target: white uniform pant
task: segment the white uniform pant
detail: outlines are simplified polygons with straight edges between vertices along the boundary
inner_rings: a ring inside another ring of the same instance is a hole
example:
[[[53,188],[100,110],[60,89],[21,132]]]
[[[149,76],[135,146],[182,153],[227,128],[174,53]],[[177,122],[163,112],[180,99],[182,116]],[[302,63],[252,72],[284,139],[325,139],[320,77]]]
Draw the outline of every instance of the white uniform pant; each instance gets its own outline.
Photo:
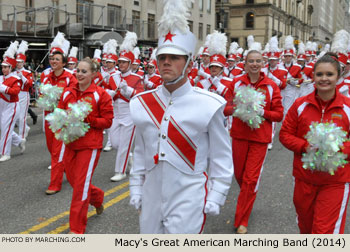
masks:
[[[115,173],[125,173],[129,159],[129,155],[133,144],[135,133],[135,126],[132,124],[127,126],[119,123],[118,119],[114,118],[112,125],[110,129],[110,137],[112,146],[116,151]]]
[[[21,138],[25,138],[25,133],[28,129],[29,128],[26,122],[26,118],[27,118],[29,103],[30,99],[29,96],[29,92],[25,91],[20,91],[19,96],[18,94],[19,100],[19,114],[18,119],[16,123],[17,123],[19,129],[18,134]]]
[[[0,129],[1,133],[0,144],[0,155],[6,155],[10,156],[11,152],[11,147],[14,127],[15,125],[15,121],[17,120],[19,112],[19,107],[18,102],[8,102],[0,98]]]
[[[140,233],[202,233],[206,218],[204,210],[207,194],[207,175],[203,173],[196,175],[188,175],[181,172],[169,163],[161,160],[158,165],[150,171],[145,174],[145,179],[142,190],[142,202],[140,218]]]
[[[300,97],[300,87],[297,87],[293,85],[288,84],[284,90],[283,95],[284,93],[283,104],[284,110],[284,114],[286,115],[289,109],[292,105],[296,99]]]
[[[313,92],[314,90],[314,84],[312,83],[303,83],[300,88],[300,97],[305,96]]]

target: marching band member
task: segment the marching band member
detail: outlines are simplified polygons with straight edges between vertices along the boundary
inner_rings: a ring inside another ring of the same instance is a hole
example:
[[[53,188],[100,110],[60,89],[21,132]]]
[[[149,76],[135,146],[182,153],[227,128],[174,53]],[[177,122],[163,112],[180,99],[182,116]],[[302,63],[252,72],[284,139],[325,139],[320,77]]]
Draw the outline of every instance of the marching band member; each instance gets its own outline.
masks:
[[[114,39],[110,39],[104,46],[104,50],[107,55],[106,56],[106,67],[103,73],[101,74],[104,76],[104,80],[110,88],[110,84],[111,76],[115,74],[120,74],[120,72],[116,69],[116,65],[118,61],[117,50],[116,52],[117,48],[118,45],[116,40]],[[107,142],[103,150],[103,151],[108,152],[112,150],[111,138],[110,133],[110,129],[106,129],[107,135]]]
[[[239,46],[238,43],[234,42],[232,42],[230,46],[229,53],[227,60],[228,64],[228,68],[227,66],[224,71],[226,76],[229,78],[233,79],[237,76],[241,74],[242,74],[243,71],[244,70],[236,65],[237,61],[236,63],[236,56],[237,50]]]
[[[300,71],[301,77],[298,83],[300,85],[300,89],[299,96],[300,97],[307,95],[312,92],[313,92],[314,88],[314,85],[312,80],[313,78],[313,67],[310,67],[312,66],[306,64],[306,57],[304,44],[301,41],[299,44],[298,51],[297,62],[301,67],[301,73]]]
[[[67,63],[67,56],[69,48],[69,42],[64,37],[64,33],[58,32],[51,45],[50,53],[49,57],[49,61],[52,71],[43,79],[43,84],[49,84],[54,85],[60,87],[64,89],[70,85],[75,85],[77,82],[76,78],[67,70],[64,68]],[[51,177],[50,184],[46,192],[47,195],[51,195],[55,194],[61,190],[62,183],[64,171],[64,166],[62,162],[65,150],[65,146],[61,141],[56,139],[54,134],[49,127],[49,123],[45,120],[44,124],[44,128],[46,139],[46,143],[49,151],[51,155]],[[44,111],[45,116],[53,111]]]
[[[243,85],[250,85],[265,94],[265,107],[258,113],[266,119],[262,123],[259,128],[252,129],[237,117],[233,117],[231,130],[232,144],[232,151],[234,166],[234,174],[240,187],[240,191],[237,203],[234,225],[237,229],[237,234],[244,234],[248,232],[248,222],[257,193],[263,169],[263,164],[266,157],[268,145],[271,141],[272,135],[272,122],[280,122],[283,118],[283,107],[281,101],[280,91],[277,85],[262,72],[263,62],[262,55],[260,51],[261,46],[260,43],[254,42],[247,53],[245,65],[245,69],[247,73],[235,79],[231,87],[233,95],[236,89]]]
[[[156,56],[156,51],[158,49],[153,50],[149,63],[147,65],[147,72],[144,77],[144,80],[145,90],[149,90],[154,89],[160,85],[162,85],[163,80],[162,79],[160,75],[156,73],[157,65]]]
[[[73,192],[69,217],[70,233],[82,234],[85,233],[87,222],[87,216],[89,204],[93,205],[96,209],[97,216],[103,213],[104,207],[103,205],[104,193],[101,189],[91,184],[93,174],[98,162],[103,144],[103,129],[110,127],[113,116],[113,110],[111,98],[104,89],[96,85],[93,80],[99,68],[99,64],[89,58],[85,58],[79,62],[77,69],[77,76],[78,82],[72,83],[65,90],[59,102],[58,108],[68,110],[69,104],[73,104],[79,101],[89,102],[92,106],[92,110],[85,120],[90,126],[89,130],[85,135],[74,141],[67,144],[63,160],[65,168],[67,179],[73,188]]]
[[[132,72],[138,75],[142,78],[143,78],[145,74],[141,66],[140,67],[141,62],[140,58],[139,60],[140,51],[139,47],[135,47],[133,51],[133,53],[135,57],[134,61],[132,63],[131,68]]]
[[[343,234],[345,228],[347,207],[349,198],[350,167],[348,163],[343,167],[339,167],[332,175],[325,171],[314,170],[304,167],[302,159],[302,154],[313,148],[318,147],[310,145],[306,139],[306,135],[310,130],[310,125],[316,122],[324,123],[331,122],[346,132],[346,137],[349,137],[350,103],[350,99],[340,94],[336,87],[336,82],[340,75],[341,68],[335,54],[328,53],[316,62],[314,79],[316,90],[308,95],[297,99],[288,112],[283,123],[280,133],[280,141],[285,147],[294,152],[293,170],[294,182],[294,188],[293,201],[297,215],[297,223],[301,234]],[[350,150],[348,141],[340,151],[348,155]]]
[[[114,113],[114,117],[112,125],[110,129],[110,135],[112,147],[116,150],[115,174],[109,179],[113,182],[116,182],[126,178],[126,169],[129,161],[129,157],[133,146],[135,128],[130,114],[129,101],[135,94],[143,91],[142,80],[139,75],[132,73],[131,69],[131,65],[135,58],[133,52],[133,50],[137,42],[137,35],[133,32],[127,32],[127,33],[120,48],[120,55],[118,61],[120,74],[111,75],[109,87],[116,92],[114,94],[110,93],[113,99]]]
[[[20,78],[21,86],[21,90],[18,96],[19,98],[19,114],[18,121],[19,135],[22,139],[26,138],[30,129],[26,122],[30,100],[29,90],[33,84],[33,76],[31,71],[25,69],[24,66],[26,59],[25,53],[28,49],[28,41],[22,41],[17,51],[16,62],[17,60],[16,71],[16,75]]]
[[[68,57],[67,63],[68,69],[69,70],[70,70],[75,77],[76,74],[76,67],[78,62],[77,55],[78,51],[78,47],[74,47],[74,45],[70,50]]]
[[[187,11],[184,1],[172,0],[166,2],[165,11],[160,21],[157,60],[160,73],[165,83],[155,89],[136,96],[131,100],[130,107],[132,117],[136,127],[136,137],[134,159],[130,180],[130,204],[137,209],[141,209],[140,220],[140,233],[202,233],[207,214],[219,215],[220,208],[224,203],[231,181],[233,172],[231,151],[227,132],[224,126],[224,118],[223,111],[226,103],[223,98],[215,94],[192,86],[186,77],[192,68],[192,56],[195,52],[196,37],[189,30],[187,23]]]
[[[17,40],[16,42],[11,43],[9,47],[5,52],[3,56],[4,58],[3,62],[1,63],[3,76],[0,76],[0,145],[0,162],[5,162],[11,158],[11,145],[13,144],[19,147],[22,153],[24,152],[25,148],[25,140],[18,136],[14,131],[14,126],[19,114],[18,94],[20,93],[21,85],[20,78],[15,74],[16,62],[15,55],[17,50],[18,44]]]

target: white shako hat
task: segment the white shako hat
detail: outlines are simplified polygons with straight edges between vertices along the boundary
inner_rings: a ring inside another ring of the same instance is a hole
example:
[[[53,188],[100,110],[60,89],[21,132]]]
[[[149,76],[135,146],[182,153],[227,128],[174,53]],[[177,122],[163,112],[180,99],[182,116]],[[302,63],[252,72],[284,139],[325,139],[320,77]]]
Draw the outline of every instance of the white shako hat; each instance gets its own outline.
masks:
[[[165,54],[186,55],[192,59],[192,56],[195,55],[195,51],[197,40],[195,36],[189,29],[188,23],[187,21],[190,16],[189,10],[193,0],[163,0],[164,3],[163,14],[159,21],[158,34],[159,35],[158,44],[157,56],[161,54]]]

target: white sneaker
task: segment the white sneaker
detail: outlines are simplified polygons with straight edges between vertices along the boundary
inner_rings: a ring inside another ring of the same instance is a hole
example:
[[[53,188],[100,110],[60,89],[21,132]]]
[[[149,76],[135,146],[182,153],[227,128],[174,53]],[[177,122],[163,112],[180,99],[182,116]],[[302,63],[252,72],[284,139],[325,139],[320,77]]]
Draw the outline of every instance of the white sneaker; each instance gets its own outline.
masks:
[[[24,138],[27,138],[28,134],[29,134],[30,128],[31,127],[27,126],[24,134]]]
[[[49,165],[48,168],[48,170],[51,170],[51,165]]]
[[[273,147],[272,143],[269,143],[268,146],[268,150],[271,150]]]
[[[25,144],[26,142],[26,141],[24,138],[20,143],[18,147],[19,147],[21,153],[25,153],[24,152],[26,148]]]
[[[126,178],[126,174],[118,173],[116,173],[110,180],[113,182],[117,182],[122,180]]]
[[[11,157],[8,155],[2,155],[0,158],[0,162],[3,162],[9,160]]]
[[[104,152],[108,152],[112,150],[112,146],[105,146],[103,150]]]

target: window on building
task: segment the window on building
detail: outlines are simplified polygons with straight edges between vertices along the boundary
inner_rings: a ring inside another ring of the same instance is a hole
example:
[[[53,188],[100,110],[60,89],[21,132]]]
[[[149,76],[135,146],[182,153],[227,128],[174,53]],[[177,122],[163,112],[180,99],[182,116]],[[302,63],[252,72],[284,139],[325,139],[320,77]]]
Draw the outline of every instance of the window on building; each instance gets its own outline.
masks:
[[[193,21],[188,20],[189,29],[193,34]]]
[[[33,17],[34,13],[32,12],[28,12],[30,13],[26,13],[25,19],[27,22],[31,22],[33,19]],[[30,9],[33,8],[33,0],[25,0],[25,5],[26,9]],[[1,18],[1,14],[0,16]]]
[[[152,38],[151,39],[155,38],[155,26],[156,28],[155,19],[155,15],[153,14],[148,14],[148,38]]]
[[[207,12],[210,13],[211,13],[211,0],[207,0]]]
[[[203,40],[203,23],[199,23],[198,30],[198,36],[199,40]]]
[[[139,6],[139,1],[134,1],[134,5],[137,6]]]
[[[203,11],[203,0],[199,0],[199,10],[202,11]]]
[[[254,0],[246,0],[246,4],[254,4]]]
[[[211,26],[212,25],[208,24],[207,25],[206,35],[210,34],[211,32]]]
[[[107,24],[108,26],[117,27],[122,23],[121,21],[122,19],[121,6],[114,5],[110,4],[107,4]]]
[[[253,29],[254,27],[254,13],[252,12],[248,12],[246,15],[246,28],[249,29]]]
[[[133,30],[139,37],[140,35],[140,29],[141,27],[140,22],[141,24],[140,17],[140,11],[134,11],[133,9],[132,14],[132,24]]]
[[[78,19],[77,17],[78,23],[91,24],[93,17],[92,5],[93,1],[91,0],[77,0],[77,11]]]

